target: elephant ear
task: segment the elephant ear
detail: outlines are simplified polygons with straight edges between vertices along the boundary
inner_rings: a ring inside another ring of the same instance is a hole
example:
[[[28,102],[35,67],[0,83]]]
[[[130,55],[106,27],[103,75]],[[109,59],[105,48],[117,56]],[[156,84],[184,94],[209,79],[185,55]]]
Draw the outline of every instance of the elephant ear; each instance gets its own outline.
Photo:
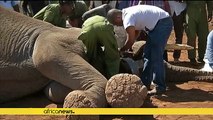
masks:
[[[143,49],[146,43],[146,41],[138,41],[134,43],[132,47],[133,57],[137,57],[139,54],[141,56],[143,52]]]
[[[143,53],[143,49],[146,43],[146,41],[138,41],[136,42],[132,45],[132,47],[131,51],[127,51],[122,54],[122,58],[128,58],[128,57],[133,59],[136,60],[143,59],[141,58]]]
[[[132,51],[133,57],[135,57],[142,54],[144,46],[145,46],[146,42],[147,41],[138,41],[134,43],[132,47]],[[190,50],[194,49],[194,47],[184,44],[167,44],[165,48],[167,50]]]

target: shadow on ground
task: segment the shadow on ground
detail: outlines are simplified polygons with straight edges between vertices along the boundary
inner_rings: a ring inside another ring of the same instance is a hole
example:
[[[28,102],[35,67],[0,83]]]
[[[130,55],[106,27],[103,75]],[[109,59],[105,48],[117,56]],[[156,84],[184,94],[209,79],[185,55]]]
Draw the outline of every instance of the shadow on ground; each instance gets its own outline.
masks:
[[[213,91],[209,90],[211,91],[205,91],[199,88],[192,88],[186,89],[182,89],[179,87],[176,86],[179,84],[188,84],[186,83],[168,83],[169,89],[166,93],[165,95],[161,96],[157,96],[156,98],[164,102],[170,102],[174,103],[183,102],[198,102],[213,101]],[[201,86],[200,86],[201,88],[203,87]]]
[[[14,101],[12,101],[5,103],[0,104],[0,108],[43,108],[47,107],[47,106],[52,104],[52,107],[56,107],[60,108],[63,107],[62,104],[55,104],[51,101],[47,99],[43,93],[44,92],[40,92],[27,96],[24,97],[16,100]]]

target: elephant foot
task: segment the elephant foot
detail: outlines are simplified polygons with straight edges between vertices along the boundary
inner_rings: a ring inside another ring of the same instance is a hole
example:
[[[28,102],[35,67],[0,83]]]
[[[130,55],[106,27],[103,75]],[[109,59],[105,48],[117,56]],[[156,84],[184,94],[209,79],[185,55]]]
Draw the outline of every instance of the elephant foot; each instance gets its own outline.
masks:
[[[97,106],[94,101],[90,96],[89,94],[83,91],[77,90],[70,92],[66,97],[64,103],[63,108],[96,108]],[[99,116],[98,115],[93,116],[85,115],[68,115],[65,117],[69,120],[99,120]]]
[[[44,92],[48,99],[56,103],[63,103],[65,98],[72,90],[69,88],[57,82],[53,81],[45,87]]]
[[[111,106],[112,107],[116,107],[123,108],[125,107],[130,108],[140,107],[142,106],[147,95],[147,90],[146,86],[144,86],[141,80],[138,76],[130,74],[118,74],[114,76],[110,78],[110,79],[107,83],[105,92],[107,101]]]
[[[91,98],[86,92],[78,90],[76,90],[71,92],[66,96],[63,107],[66,108],[93,108],[97,107],[93,99],[91,99]]]

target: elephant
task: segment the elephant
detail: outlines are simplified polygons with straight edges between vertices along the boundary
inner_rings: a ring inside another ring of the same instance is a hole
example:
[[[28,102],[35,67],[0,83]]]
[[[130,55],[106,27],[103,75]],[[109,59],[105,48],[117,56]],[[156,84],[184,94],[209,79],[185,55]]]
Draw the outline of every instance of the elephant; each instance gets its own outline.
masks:
[[[64,102],[64,99],[68,93],[75,102],[76,107],[106,107],[107,103],[105,93],[105,88],[107,83],[107,79],[87,62],[85,57],[85,52],[83,43],[77,39],[81,32],[81,29],[75,28],[71,28],[67,29],[56,27],[48,23],[28,17],[0,7],[0,25],[1,23],[0,32],[0,103],[2,103],[20,98],[24,96],[32,94],[43,89],[48,98],[54,102],[60,103]],[[166,62],[165,61],[166,73],[166,79],[170,81],[182,81],[195,80],[208,81],[212,82],[213,78],[212,73],[199,71],[199,70],[183,67],[174,66]],[[86,103],[86,105],[82,105],[82,103]]]
[[[213,72],[202,71],[197,69],[186,67],[182,67],[173,65],[165,61],[164,62],[165,66],[166,80],[168,82],[179,82],[196,81],[213,82]]]
[[[213,72],[209,72],[191,68],[187,67],[182,67],[173,65],[165,61],[164,60],[166,81],[169,82],[183,82],[195,80],[196,81],[200,81],[213,82]],[[142,55],[140,54],[143,54],[143,49],[145,45],[146,42],[144,41],[137,41],[139,42],[135,42],[132,47],[132,51],[130,52],[125,53],[123,56],[124,56],[121,61],[121,63],[125,65],[120,65],[122,66],[126,66],[122,69],[127,69],[123,71],[128,71],[128,73],[133,73],[138,75],[139,77],[141,71],[138,69],[142,69],[143,67]],[[187,45],[177,44],[167,44],[165,49],[170,50],[170,49],[183,50],[190,50],[194,48],[192,47]]]
[[[202,70],[187,67],[177,66],[173,65],[168,62],[164,61],[165,71],[165,81],[168,82],[180,82],[195,81],[212,82],[213,82],[213,72],[201,71]],[[124,71],[130,74],[135,74],[138,76],[140,76],[141,71],[143,67],[143,62],[142,60],[138,60],[138,57],[136,60],[132,59],[132,54],[131,57],[126,57],[121,59],[121,66],[123,70],[121,71],[124,72]]]
[[[107,79],[87,62],[84,57],[84,47],[82,42],[76,38],[80,35],[81,29],[75,28],[66,29],[57,27],[49,23],[34,19],[18,13],[0,7],[0,25],[1,23],[0,32],[0,103],[2,103],[28,95],[44,89],[45,93],[50,100],[57,103],[61,103],[69,92],[73,90],[78,90],[77,96],[73,95],[73,99],[84,98],[89,102],[94,102],[94,107],[104,107],[107,105],[106,98],[104,93]],[[85,99],[82,99],[77,101],[80,102]]]

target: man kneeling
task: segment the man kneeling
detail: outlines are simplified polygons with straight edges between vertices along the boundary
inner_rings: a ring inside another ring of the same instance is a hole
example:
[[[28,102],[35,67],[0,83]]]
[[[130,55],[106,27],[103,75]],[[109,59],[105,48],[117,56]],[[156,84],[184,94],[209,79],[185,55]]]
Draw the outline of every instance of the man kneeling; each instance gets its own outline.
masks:
[[[112,76],[119,73],[120,55],[119,57],[118,47],[115,36],[114,37],[113,27],[108,21],[107,19],[101,16],[96,15],[87,19],[84,23],[82,27],[82,32],[78,39],[82,40],[86,47],[86,52],[88,60],[89,63],[94,67],[107,78],[109,79]]]

